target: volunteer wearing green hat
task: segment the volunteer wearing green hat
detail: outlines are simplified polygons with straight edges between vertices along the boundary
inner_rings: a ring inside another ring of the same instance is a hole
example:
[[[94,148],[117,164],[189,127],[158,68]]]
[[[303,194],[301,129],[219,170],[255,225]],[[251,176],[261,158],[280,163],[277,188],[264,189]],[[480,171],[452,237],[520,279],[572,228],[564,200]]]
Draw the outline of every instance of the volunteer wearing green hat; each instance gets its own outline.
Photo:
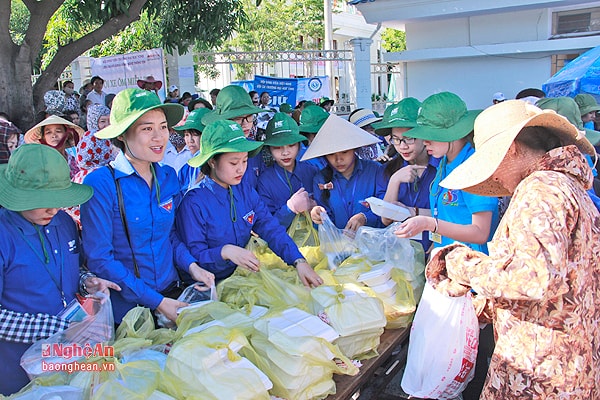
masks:
[[[180,134],[183,134],[186,145],[193,157],[199,154],[200,144],[200,136],[205,126],[201,121],[203,116],[210,112],[210,109],[204,108],[201,108],[192,110],[183,125],[172,128]],[[203,177],[203,176],[198,167],[193,167],[186,163],[178,172],[178,178],[183,195],[191,187],[199,182]]]
[[[269,149],[275,163],[262,172],[259,178],[257,191],[270,211],[285,228],[289,227],[296,214],[309,211],[315,204],[306,189],[311,190],[313,179],[318,170],[314,165],[296,160],[302,141],[307,140],[304,136],[299,134],[299,128],[295,121],[285,113],[279,111],[267,125],[265,145]]]
[[[246,170],[248,158],[259,152],[263,143],[246,140],[240,125],[231,121],[221,120],[208,124],[202,133],[200,154],[188,161],[191,166],[202,166],[202,172],[206,175],[199,185],[186,193],[177,216],[177,226],[179,235],[192,254],[205,268],[214,273],[217,280],[222,280],[230,276],[237,266],[253,271],[259,271],[259,261],[252,252],[244,248],[250,239],[253,230],[269,243],[270,248],[286,262],[290,265],[294,265],[303,284],[307,286],[317,286],[322,283],[321,279],[311,268],[285,230],[271,214],[254,189],[244,184],[240,184]]]
[[[279,107],[279,111],[285,113],[291,117],[291,115],[293,112],[294,111],[292,107],[289,103],[281,103]]]
[[[451,92],[442,92],[428,97],[422,104],[417,119],[417,126],[404,133],[404,137],[422,139],[429,155],[441,158],[437,173],[431,187],[430,199],[433,216],[417,216],[409,219],[400,226],[396,233],[400,237],[410,237],[428,230],[435,247],[447,245],[457,241],[463,242],[473,249],[487,253],[487,243],[492,237],[498,222],[498,202],[496,198],[479,196],[456,190],[443,189],[439,184],[449,173],[473,154],[474,150],[471,141],[474,121],[480,111],[469,111],[461,98]]]
[[[408,97],[386,108],[382,122],[372,124],[377,134],[387,136],[389,141],[398,154],[384,166],[384,175],[388,182],[385,192],[384,200],[393,203],[400,203],[410,209],[413,215],[431,215],[431,209],[429,197],[429,189],[436,174],[439,159],[428,155],[422,139],[409,138],[404,136],[406,132],[415,127],[419,108],[421,104],[417,99]],[[420,242],[427,253],[432,243],[427,233],[421,233]],[[382,217],[383,224],[388,225],[395,221]]]
[[[468,111],[464,101],[458,95],[448,92],[442,92],[430,96],[423,101],[417,117],[417,126],[404,133],[404,137],[422,139],[429,155],[441,158],[436,175],[431,185],[430,200],[432,216],[418,215],[407,220],[394,232],[398,237],[408,238],[426,231],[435,248],[451,244],[457,241],[462,242],[474,250],[488,254],[487,243],[492,238],[498,224],[498,198],[472,194],[461,190],[444,189],[439,183],[450,173],[469,158],[475,152],[472,141],[474,122],[480,111]],[[493,350],[493,333],[490,326],[481,331],[474,379],[469,384],[465,390],[464,398],[478,398],[482,390],[488,366],[488,360]]]
[[[229,85],[220,90],[217,96],[214,110],[206,115],[202,118],[202,124],[207,125],[218,120],[230,120],[236,122],[242,127],[245,137],[254,140],[256,132],[256,114],[262,113],[264,110],[254,105],[251,98],[243,87],[235,85]],[[259,153],[255,157],[248,158],[248,165],[247,172],[244,177],[244,183],[256,189],[257,185],[257,179],[259,175],[264,168],[264,163]]]
[[[0,394],[9,395],[21,389],[29,380],[25,372],[20,366],[20,358],[33,342],[50,336],[68,327],[70,322],[57,316],[74,299],[81,281],[90,293],[104,291],[109,287],[119,291],[118,285],[88,274],[80,275],[81,251],[78,232],[74,221],[61,209],[86,202],[94,193],[91,187],[71,182],[67,162],[57,150],[40,144],[25,144],[16,149],[7,163],[0,165],[0,222],[0,258],[2,262],[0,277],[0,377]]]
[[[597,102],[594,96],[586,93],[581,93],[576,95],[574,99],[578,106],[580,111],[581,118],[585,128],[593,130],[596,128],[594,124],[596,117],[596,112],[600,110],[600,106]]]
[[[180,188],[175,171],[169,166],[158,164],[163,157],[169,136],[169,127],[180,121],[183,114],[183,106],[173,103],[163,104],[153,92],[135,88],[120,91],[115,97],[110,116],[111,125],[97,132],[96,137],[112,139],[114,144],[122,150],[113,162],[87,175],[84,182],[94,188],[95,192],[91,200],[80,208],[84,247],[90,270],[100,276],[116,281],[124,290],[115,295],[112,302],[115,319],[118,324],[126,312],[138,304],[157,311],[173,321],[177,319],[177,309],[187,304],[175,300],[180,282],[176,266],[185,278],[188,272],[194,280],[210,286],[214,281],[213,275],[202,269],[178,239],[174,231],[175,212],[180,200]]]

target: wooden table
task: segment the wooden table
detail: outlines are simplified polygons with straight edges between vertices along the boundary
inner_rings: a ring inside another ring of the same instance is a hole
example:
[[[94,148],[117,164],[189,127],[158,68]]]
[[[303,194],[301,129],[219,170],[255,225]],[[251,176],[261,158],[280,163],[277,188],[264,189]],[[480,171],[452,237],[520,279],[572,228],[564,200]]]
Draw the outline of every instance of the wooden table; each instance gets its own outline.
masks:
[[[368,360],[362,361],[363,364],[358,374],[354,376],[342,375],[335,375],[334,380],[336,383],[336,394],[327,397],[326,400],[350,400],[362,387],[373,379],[376,372],[384,363],[391,361],[384,373],[390,379],[382,379],[379,383],[379,390],[384,390],[386,385],[395,374],[398,368],[405,365],[408,346],[408,341],[410,330],[410,326],[403,329],[385,330],[380,339],[380,344],[378,347],[379,356]],[[399,353],[393,355],[394,350],[400,345],[403,345]]]

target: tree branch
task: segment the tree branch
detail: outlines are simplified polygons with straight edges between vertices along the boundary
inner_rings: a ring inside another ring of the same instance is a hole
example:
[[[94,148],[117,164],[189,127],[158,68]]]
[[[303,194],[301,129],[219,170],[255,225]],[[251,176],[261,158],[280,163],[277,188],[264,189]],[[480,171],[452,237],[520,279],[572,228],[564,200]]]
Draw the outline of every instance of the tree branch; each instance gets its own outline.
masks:
[[[59,49],[47,67],[42,73],[34,85],[34,103],[48,90],[68,65],[80,55],[94,46],[122,30],[134,21],[138,20],[144,6],[149,0],[133,0],[130,5],[127,12],[116,16],[112,18],[95,30]]]
[[[64,2],[64,0],[45,0],[41,1],[29,0],[22,0],[30,12],[30,22],[25,34],[24,43],[30,52],[31,62],[33,64],[41,49],[43,43],[43,39],[50,19],[58,9]]]

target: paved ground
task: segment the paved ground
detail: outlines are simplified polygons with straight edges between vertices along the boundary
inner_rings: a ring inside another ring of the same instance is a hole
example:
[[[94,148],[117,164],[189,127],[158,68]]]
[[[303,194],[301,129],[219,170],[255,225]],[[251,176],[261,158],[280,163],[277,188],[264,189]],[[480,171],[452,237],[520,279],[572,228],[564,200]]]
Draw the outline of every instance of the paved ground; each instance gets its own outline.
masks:
[[[355,397],[356,400],[401,400],[409,398],[402,390],[400,385],[404,368],[405,359],[406,353],[401,350],[407,350],[400,347],[394,351],[395,357],[394,356],[378,370],[370,384],[362,388],[358,396]]]

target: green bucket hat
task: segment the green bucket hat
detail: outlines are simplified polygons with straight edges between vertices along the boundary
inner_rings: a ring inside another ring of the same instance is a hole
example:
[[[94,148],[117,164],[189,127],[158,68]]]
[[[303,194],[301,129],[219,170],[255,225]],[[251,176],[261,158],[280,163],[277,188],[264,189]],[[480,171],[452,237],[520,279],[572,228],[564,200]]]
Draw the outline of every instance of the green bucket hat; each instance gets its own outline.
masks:
[[[293,118],[284,112],[277,112],[266,126],[266,137],[264,141],[264,145],[269,146],[282,146],[295,144],[306,140],[306,137],[300,134],[298,125]]]
[[[430,96],[424,100],[419,111],[417,119],[417,126],[404,134],[404,136],[427,140],[442,142],[451,142],[463,138],[473,131],[475,118],[482,110],[467,110],[466,104],[460,97],[453,93],[447,92],[442,92]]]
[[[600,132],[593,130],[584,128],[579,107],[575,100],[569,97],[553,97],[551,98],[543,98],[537,101],[535,105],[540,108],[553,110],[558,114],[564,117],[580,131],[584,131],[587,139],[595,146],[600,143]]]
[[[600,106],[592,95],[586,93],[582,93],[575,96],[574,100],[578,106],[580,111],[580,115],[584,115],[589,113],[593,111],[600,111]]]
[[[201,109],[196,109],[190,112],[184,124],[180,126],[173,127],[173,129],[177,131],[181,134],[183,134],[185,130],[193,129],[203,133],[205,126],[201,121],[204,115],[212,111],[206,108],[199,108]]]
[[[322,107],[314,105],[305,107],[301,114],[300,118],[300,122],[299,131],[309,133],[317,133],[330,114],[325,111]]]
[[[293,109],[291,105],[287,103],[282,103],[279,108],[279,111],[285,113],[292,113],[293,111]]]
[[[393,128],[413,128],[417,126],[417,118],[419,109],[421,106],[421,102],[415,98],[411,97],[408,97],[395,104],[393,104],[387,107],[384,113],[383,119],[381,122],[373,123],[372,125],[375,129],[376,133],[383,136],[390,135]]]
[[[331,105],[332,105],[336,102],[335,101],[327,97],[322,97],[319,104],[321,107],[329,103]]]
[[[84,203],[93,196],[93,188],[87,185],[72,183],[70,179],[70,169],[64,157],[56,150],[51,147],[39,144],[24,144],[16,149],[11,156],[7,164],[0,165],[0,205],[11,211],[23,211],[44,208],[60,208],[69,207]]]
[[[104,139],[111,139],[120,136],[144,114],[151,110],[158,109],[162,109],[166,115],[168,126],[170,127],[176,124],[182,119],[184,112],[183,106],[173,103],[162,103],[159,97],[153,92],[137,88],[128,88],[118,93],[113,100],[113,104],[110,115],[110,125],[94,134],[97,138]]]
[[[214,110],[204,116],[201,122],[206,125],[218,120],[227,120],[246,115],[257,114],[265,111],[264,109],[254,106],[248,93],[243,87],[235,85],[230,85],[223,88],[219,93],[216,100],[216,104]]]
[[[252,157],[258,153],[263,146],[263,142],[251,141],[246,138],[240,125],[232,121],[226,120],[218,120],[211,123],[206,126],[201,137],[200,149],[200,153],[188,161],[188,164],[193,167],[198,167],[203,165],[212,157],[217,154],[235,152],[248,152],[248,156]]]

